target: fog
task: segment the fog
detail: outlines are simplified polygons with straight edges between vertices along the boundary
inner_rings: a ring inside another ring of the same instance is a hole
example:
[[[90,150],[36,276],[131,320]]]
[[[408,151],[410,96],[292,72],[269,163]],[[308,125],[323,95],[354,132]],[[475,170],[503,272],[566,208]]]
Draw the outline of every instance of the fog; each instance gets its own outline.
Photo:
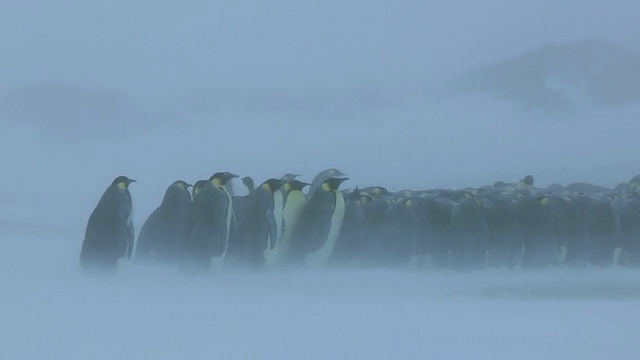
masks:
[[[205,278],[185,278],[167,269],[143,269],[124,263],[115,279],[95,282],[80,275],[78,256],[87,219],[103,191],[118,174],[138,180],[131,188],[136,232],[160,201],[167,186],[178,178],[191,182],[225,170],[260,180],[292,172],[309,181],[321,170],[335,166],[350,176],[344,187],[379,185],[391,190],[477,187],[499,181],[514,182],[531,173],[539,186],[580,181],[612,187],[637,175],[640,101],[640,26],[634,1],[457,2],[451,3],[368,1],[189,1],[180,3],[44,1],[4,3],[0,15],[0,150],[4,175],[0,189],[0,248],[5,256],[0,275],[6,293],[0,316],[5,322],[0,358],[141,358],[209,357],[216,353],[237,358],[427,358],[636,358],[631,326],[637,322],[637,272],[623,269],[554,270],[537,272],[425,273],[384,269],[346,272],[245,274],[227,273]]]

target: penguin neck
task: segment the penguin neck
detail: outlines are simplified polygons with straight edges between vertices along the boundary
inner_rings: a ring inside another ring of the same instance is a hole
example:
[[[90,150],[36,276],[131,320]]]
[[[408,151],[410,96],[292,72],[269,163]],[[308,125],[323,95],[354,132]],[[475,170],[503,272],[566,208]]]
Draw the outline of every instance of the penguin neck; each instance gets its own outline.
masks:
[[[211,182],[213,185],[219,188],[225,187],[225,184],[222,183],[221,179],[217,178],[214,178]]]

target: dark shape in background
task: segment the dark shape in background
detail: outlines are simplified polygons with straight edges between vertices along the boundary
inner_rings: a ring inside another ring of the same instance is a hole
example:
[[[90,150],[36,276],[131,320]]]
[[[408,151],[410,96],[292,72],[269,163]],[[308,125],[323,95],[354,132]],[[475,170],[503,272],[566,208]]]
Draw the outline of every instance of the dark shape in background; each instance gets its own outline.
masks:
[[[247,89],[241,90],[231,89],[201,88],[185,92],[185,95],[178,98],[177,105],[189,113],[197,116],[211,119],[231,115],[246,115],[265,114],[279,116],[295,116],[302,119],[321,119],[338,117],[343,118],[354,118],[371,115],[383,111],[395,110],[401,107],[400,103],[384,94],[371,90],[364,90],[341,94],[321,92],[317,94],[302,91],[297,93],[291,93],[277,89]]]
[[[28,86],[10,92],[0,99],[0,119],[12,123],[33,125],[49,134],[60,135],[97,135],[101,136],[114,134],[125,135],[132,130],[141,129],[147,129],[151,126],[177,121],[178,116],[166,113],[149,113],[140,111],[134,103],[122,93],[110,90],[104,90],[86,89],[73,85],[61,83],[48,83]]]
[[[468,71],[449,84],[446,91],[446,95],[490,94],[496,98],[513,104],[516,110],[535,113],[555,119],[565,119],[573,116],[583,101],[607,108],[616,108],[636,104],[640,101],[640,53],[610,43],[594,41],[584,41],[562,44],[549,44],[513,58]]]

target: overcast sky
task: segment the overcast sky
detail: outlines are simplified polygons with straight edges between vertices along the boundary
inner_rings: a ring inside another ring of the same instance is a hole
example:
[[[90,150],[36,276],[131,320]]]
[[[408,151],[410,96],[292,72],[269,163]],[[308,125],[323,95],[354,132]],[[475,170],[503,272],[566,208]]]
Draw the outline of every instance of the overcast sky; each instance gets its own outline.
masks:
[[[0,195],[3,218],[21,218],[10,205],[22,197],[77,204],[64,221],[80,218],[82,223],[104,189],[116,175],[125,174],[140,181],[132,188],[142,220],[159,202],[165,187],[178,177],[192,182],[221,169],[255,177],[257,181],[288,172],[302,173],[308,181],[319,171],[334,165],[352,177],[345,186],[381,184],[395,189],[480,186],[499,180],[516,181],[531,172],[539,185],[585,181],[612,187],[640,172],[637,148],[640,74],[638,4],[634,1],[486,1],[482,2],[370,1],[190,1],[163,3],[144,1],[37,1],[3,3],[0,19],[0,142],[7,185]],[[53,212],[45,208],[24,210],[24,214]]]

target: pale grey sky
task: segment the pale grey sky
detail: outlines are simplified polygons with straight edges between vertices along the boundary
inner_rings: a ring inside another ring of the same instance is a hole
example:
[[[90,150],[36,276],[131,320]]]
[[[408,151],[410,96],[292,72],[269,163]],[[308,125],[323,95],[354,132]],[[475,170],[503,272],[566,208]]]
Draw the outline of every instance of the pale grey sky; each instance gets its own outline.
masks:
[[[158,203],[166,186],[179,177],[192,182],[221,169],[255,177],[257,181],[289,172],[302,173],[307,181],[326,167],[339,167],[353,179],[344,186],[380,184],[394,189],[479,186],[499,180],[516,181],[530,172],[541,185],[585,181],[613,187],[639,173],[640,156],[636,153],[639,109],[638,64],[639,5],[634,1],[470,1],[448,2],[405,1],[193,1],[166,3],[143,1],[37,1],[4,3],[0,14],[0,147],[6,172],[13,174],[4,189],[29,188],[29,192],[2,191],[8,205],[15,196],[67,202],[73,211],[55,214],[69,222],[84,219],[112,178],[123,173],[139,181],[132,190],[141,222]],[[48,216],[54,211],[45,206],[40,209],[24,208],[24,214]],[[0,208],[0,217],[22,218],[10,205]],[[463,84],[468,91],[448,92],[454,84]],[[588,51],[579,50],[584,43],[597,44]],[[584,63],[587,56],[587,70],[574,71]]]

